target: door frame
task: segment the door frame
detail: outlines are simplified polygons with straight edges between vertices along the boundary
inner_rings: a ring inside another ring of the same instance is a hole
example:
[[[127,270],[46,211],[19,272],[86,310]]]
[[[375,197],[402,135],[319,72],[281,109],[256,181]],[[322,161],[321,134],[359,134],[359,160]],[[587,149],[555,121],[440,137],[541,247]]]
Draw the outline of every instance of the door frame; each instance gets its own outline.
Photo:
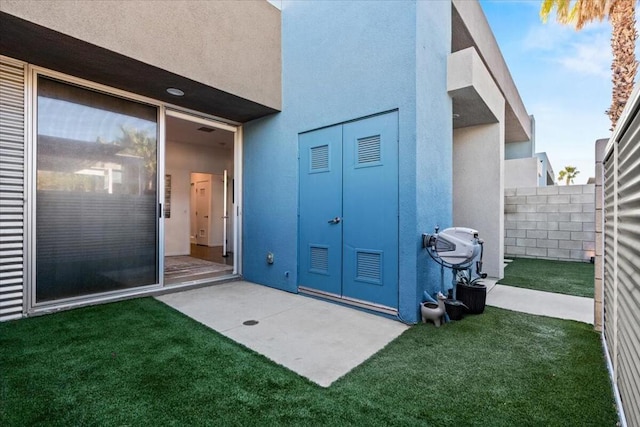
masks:
[[[228,234],[227,225],[229,205],[228,200],[229,192],[228,190],[227,169],[225,169],[222,174],[216,174],[205,172],[190,172],[189,203],[189,236],[190,244],[200,244],[197,242],[198,234],[198,230],[192,234],[192,227],[197,228],[198,217],[197,213],[200,209],[197,209],[197,191],[199,183],[208,182],[211,186],[211,190],[208,194],[208,203],[210,207],[218,205],[222,213],[220,217],[221,221],[219,225],[221,243],[220,245],[223,249],[223,256],[226,256],[226,248],[228,245],[227,238]],[[212,210],[207,222],[207,227],[211,230],[216,230],[215,222],[216,216]],[[217,180],[222,187],[221,192],[216,195],[221,196],[216,199],[213,189]],[[208,179],[205,181],[193,181],[194,175],[206,175]],[[207,246],[219,246],[217,245],[211,245],[209,241]],[[196,241],[191,241],[195,236]],[[211,235],[211,231],[207,234]]]
[[[164,117],[168,116],[200,124],[209,127],[229,131],[234,134],[234,147],[233,151],[234,161],[234,169],[233,173],[234,179],[233,191],[234,193],[233,198],[234,202],[232,206],[229,215],[234,215],[233,228],[233,234],[234,262],[232,274],[237,275],[242,274],[242,199],[242,179],[243,175],[242,162],[243,149],[242,126],[227,123],[215,118],[195,112],[177,108],[172,106],[165,108]],[[164,274],[162,270],[162,282],[164,287]],[[163,156],[163,177],[165,166]],[[164,226],[162,245],[164,246]],[[177,285],[170,285],[174,287]]]
[[[195,185],[196,205],[195,209],[196,235],[196,244],[199,245],[200,231],[201,231],[200,226],[201,225],[199,213],[201,210],[202,205],[199,205],[200,197],[198,193],[199,189],[208,187],[208,191],[206,191],[206,200],[204,201],[207,205],[204,213],[207,213],[206,220],[202,219],[202,222],[206,222],[206,235],[201,239],[206,241],[206,246],[210,246],[210,241],[212,226],[212,218],[213,214],[211,207],[213,198],[212,195],[212,188],[213,174],[206,173],[208,179],[206,180],[195,181]],[[193,221],[193,216],[194,212],[191,212],[190,221]],[[193,172],[189,174],[193,176]]]
[[[300,270],[301,266],[300,257],[300,249],[301,245],[300,240],[301,233],[300,204],[300,194],[298,194],[298,212],[297,231],[298,235],[297,252],[298,281],[297,286],[298,292],[323,299],[334,301],[343,304],[377,312],[393,316],[397,316],[399,312],[400,296],[399,269],[400,265],[399,226],[399,211],[400,207],[398,198],[398,215],[396,225],[398,228],[398,245],[396,249],[397,253],[398,272],[398,286],[396,290],[398,294],[398,307],[393,307],[344,295],[321,290],[300,284]],[[298,133],[298,192],[301,192],[300,179],[301,170],[300,163],[300,137],[301,135],[319,131],[337,126],[343,126],[392,113],[396,113],[396,126],[398,126],[399,114],[397,109],[393,109],[377,113],[322,127],[304,131]],[[400,137],[398,128],[396,135],[397,141],[396,148],[398,157],[396,159],[398,169],[395,173],[399,174],[399,159]],[[397,175],[398,180],[396,184],[397,197],[399,198],[399,191],[400,181]],[[341,265],[340,277],[342,282],[344,271],[344,265]],[[343,149],[344,139],[341,139],[341,150]],[[342,210],[340,214],[345,214]],[[342,169],[343,164],[339,165]]]
[[[24,231],[25,253],[24,290],[24,311],[29,314],[53,312],[68,308],[114,301],[132,297],[153,294],[164,289],[164,240],[165,236],[163,211],[165,187],[165,178],[166,119],[167,115],[234,132],[234,198],[235,202],[234,241],[234,275],[242,275],[242,178],[243,138],[241,123],[202,113],[91,81],[28,63],[25,69],[25,195],[24,206],[25,216]],[[157,224],[157,254],[158,283],[134,288],[61,299],[49,302],[36,303],[36,197],[37,150],[36,146],[37,134],[37,80],[40,75],[58,80],[64,84],[75,85],[114,96],[149,105],[157,108],[157,189],[160,217]],[[180,289],[180,285],[172,285],[172,288]]]

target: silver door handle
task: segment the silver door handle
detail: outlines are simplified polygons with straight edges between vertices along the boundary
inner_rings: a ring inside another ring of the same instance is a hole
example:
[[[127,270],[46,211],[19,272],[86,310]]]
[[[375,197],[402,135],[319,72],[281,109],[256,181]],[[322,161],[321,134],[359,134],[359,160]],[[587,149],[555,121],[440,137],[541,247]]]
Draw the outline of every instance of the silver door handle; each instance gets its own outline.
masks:
[[[340,217],[336,217],[328,221],[329,224],[337,224],[341,222],[341,218]]]

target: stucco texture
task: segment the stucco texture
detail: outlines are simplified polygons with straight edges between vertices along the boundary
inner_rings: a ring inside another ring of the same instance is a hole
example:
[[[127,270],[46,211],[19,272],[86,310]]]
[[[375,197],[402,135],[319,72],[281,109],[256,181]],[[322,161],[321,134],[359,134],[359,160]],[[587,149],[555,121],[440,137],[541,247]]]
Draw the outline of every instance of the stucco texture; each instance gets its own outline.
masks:
[[[451,103],[446,91],[446,58],[450,48],[450,4],[446,2],[424,4],[420,2],[283,2],[282,13],[283,86],[283,111],[277,115],[247,123],[244,128],[244,258],[243,273],[246,279],[293,292],[297,291],[298,134],[307,131],[391,110],[398,110],[399,142],[399,315],[408,322],[417,322],[419,300],[424,289],[433,292],[440,288],[439,267],[429,260],[420,244],[421,232],[431,231],[436,224],[445,227],[451,225],[451,146],[452,142]],[[268,250],[275,254],[275,263],[269,266],[265,260]]]
[[[538,186],[539,161],[537,157],[529,157],[527,158],[504,160],[505,170],[504,174],[505,188],[532,187]]]
[[[248,1],[156,0],[152,2],[143,0],[114,1],[98,0],[59,1],[45,0],[2,0],[1,11],[90,43],[230,93],[279,110],[281,106],[281,87],[280,12],[266,1]]]

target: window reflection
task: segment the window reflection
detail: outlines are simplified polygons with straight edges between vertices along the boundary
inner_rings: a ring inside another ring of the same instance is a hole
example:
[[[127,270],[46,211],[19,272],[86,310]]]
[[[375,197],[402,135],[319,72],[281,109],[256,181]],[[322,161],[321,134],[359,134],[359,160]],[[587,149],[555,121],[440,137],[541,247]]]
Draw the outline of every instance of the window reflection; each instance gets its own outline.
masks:
[[[39,302],[128,288],[157,283],[157,108],[45,78],[38,77],[37,139],[36,270],[36,298]]]
[[[156,179],[156,108],[134,103],[107,95],[64,84],[40,77],[38,95],[38,189],[47,190],[102,192],[113,194],[140,194],[146,191],[155,191]]]

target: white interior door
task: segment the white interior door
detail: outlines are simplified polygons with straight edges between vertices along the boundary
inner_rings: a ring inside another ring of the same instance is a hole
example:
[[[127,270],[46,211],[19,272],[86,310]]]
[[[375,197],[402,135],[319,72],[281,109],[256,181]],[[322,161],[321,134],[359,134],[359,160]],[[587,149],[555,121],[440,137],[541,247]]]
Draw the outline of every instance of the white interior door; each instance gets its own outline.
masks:
[[[197,198],[196,187],[195,182],[190,182],[190,196],[189,200],[190,206],[189,214],[190,216],[189,220],[190,226],[190,244],[197,244],[197,236],[198,232],[196,212],[197,212]]]
[[[211,236],[209,246],[223,246],[224,238],[223,222],[224,212],[224,204],[222,199],[224,191],[224,179],[223,175],[213,175],[212,178],[211,197],[212,207],[210,225],[211,223]]]
[[[222,256],[225,257],[227,256],[228,246],[227,234],[228,212],[228,206],[227,202],[228,200],[228,171],[224,169],[223,180],[223,240],[223,249]]]
[[[209,246],[210,242],[210,227],[211,205],[211,184],[210,180],[196,181],[196,215],[197,231],[196,238],[197,244]]]

